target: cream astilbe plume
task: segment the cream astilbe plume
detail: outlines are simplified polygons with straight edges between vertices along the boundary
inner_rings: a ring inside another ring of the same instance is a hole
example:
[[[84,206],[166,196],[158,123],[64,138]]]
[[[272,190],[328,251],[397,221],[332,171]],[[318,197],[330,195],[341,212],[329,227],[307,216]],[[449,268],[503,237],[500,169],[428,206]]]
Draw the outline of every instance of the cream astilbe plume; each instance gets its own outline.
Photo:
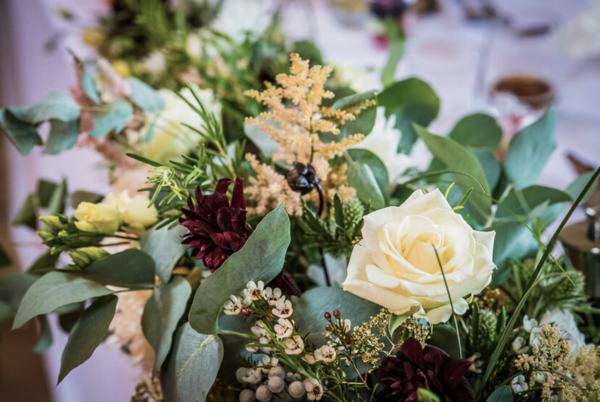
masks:
[[[329,164],[329,160],[342,154],[344,151],[362,140],[363,134],[356,134],[337,142],[325,143],[320,140],[319,133],[339,134],[338,126],[355,119],[355,114],[370,105],[359,105],[351,111],[321,106],[322,100],[333,98],[334,94],[324,89],[325,83],[333,69],[329,66],[314,66],[309,68],[309,60],[302,60],[298,54],[291,54],[290,58],[291,62],[290,75],[280,73],[276,78],[276,85],[270,85],[263,93],[255,90],[247,91],[246,95],[259,101],[268,109],[255,118],[246,117],[246,122],[255,125],[279,144],[279,151],[273,155],[273,161],[284,161],[290,165],[295,161],[305,164],[312,164],[326,191],[326,201],[330,201],[336,190],[342,198],[354,196],[355,192],[345,184],[345,167],[332,168]],[[251,193],[250,200],[256,205],[248,208],[250,213],[261,214],[276,207],[278,203],[284,201],[288,213],[298,215],[302,213],[301,198],[291,190],[284,177],[267,166],[259,164],[253,156],[246,156],[257,174],[247,191]],[[316,194],[308,194],[306,199],[312,199]],[[335,180],[330,180],[333,172]],[[281,194],[274,194],[277,189]]]

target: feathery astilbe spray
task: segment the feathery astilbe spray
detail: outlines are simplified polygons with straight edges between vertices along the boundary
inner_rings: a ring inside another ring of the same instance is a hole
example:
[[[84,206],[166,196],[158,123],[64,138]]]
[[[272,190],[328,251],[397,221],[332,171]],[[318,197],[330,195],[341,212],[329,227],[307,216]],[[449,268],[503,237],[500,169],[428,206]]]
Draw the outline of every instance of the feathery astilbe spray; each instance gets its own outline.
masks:
[[[273,161],[284,161],[291,165],[295,162],[312,165],[325,190],[326,202],[330,202],[333,194],[337,192],[342,197],[355,195],[355,191],[346,184],[344,168],[333,168],[328,164],[331,158],[341,155],[344,151],[362,140],[363,134],[355,134],[338,142],[324,143],[319,138],[320,133],[339,133],[338,126],[355,119],[353,112],[358,113],[368,104],[360,106],[351,111],[321,106],[322,100],[333,98],[334,94],[324,89],[325,83],[332,71],[331,66],[314,66],[309,68],[309,62],[300,58],[296,53],[290,56],[291,62],[290,75],[281,74],[276,77],[276,85],[269,86],[262,94],[255,90],[247,91],[246,95],[259,101],[268,109],[255,118],[247,118],[246,122],[257,126],[279,144],[279,151],[273,155]],[[250,161],[257,174],[256,178],[250,178],[251,185],[248,189],[253,206],[248,211],[254,214],[263,214],[266,208],[272,209],[284,200],[288,213],[298,215],[302,212],[300,196],[295,195],[283,177],[269,168],[258,168],[258,163],[252,155],[247,155],[246,159]],[[312,192],[305,196],[306,200],[318,201],[316,192]],[[330,180],[331,173],[335,176],[335,181]]]

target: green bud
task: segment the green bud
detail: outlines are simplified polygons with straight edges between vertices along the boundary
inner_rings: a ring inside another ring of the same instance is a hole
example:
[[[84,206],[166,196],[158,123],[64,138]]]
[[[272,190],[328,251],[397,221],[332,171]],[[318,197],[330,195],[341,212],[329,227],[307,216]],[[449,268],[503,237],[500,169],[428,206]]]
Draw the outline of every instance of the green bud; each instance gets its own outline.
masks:
[[[85,268],[94,262],[102,259],[107,257],[110,254],[102,248],[94,247],[83,247],[76,250],[68,253],[71,257],[76,265],[81,268]]]
[[[79,267],[84,268],[91,264],[93,261],[84,254],[83,253],[79,253],[77,251],[73,252],[68,252],[68,255],[72,258],[74,263]]]
[[[346,228],[352,228],[358,225],[363,218],[365,210],[364,206],[361,201],[357,198],[351,198],[346,200],[343,204],[343,209],[345,221],[344,224]]]
[[[62,240],[62,241],[66,243],[67,242],[70,240],[70,236],[67,230],[62,230],[58,232],[58,238]]]
[[[440,399],[436,394],[429,390],[424,388],[418,388],[417,391],[417,398],[418,402],[440,402]]]
[[[52,256],[57,255],[58,255],[62,253],[63,250],[64,252],[65,246],[55,246],[53,247],[52,247],[50,252]]]
[[[58,216],[43,216],[39,218],[51,231],[56,232],[67,228],[67,225],[63,224]]]
[[[44,243],[52,240],[55,239],[54,235],[52,233],[43,231],[38,231],[37,234],[42,240]]]

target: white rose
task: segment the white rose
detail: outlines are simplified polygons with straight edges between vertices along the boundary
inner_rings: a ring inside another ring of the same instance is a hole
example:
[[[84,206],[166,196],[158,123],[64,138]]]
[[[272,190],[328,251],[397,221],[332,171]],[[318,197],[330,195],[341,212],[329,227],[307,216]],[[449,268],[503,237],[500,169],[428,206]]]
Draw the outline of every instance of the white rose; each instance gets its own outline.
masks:
[[[181,155],[188,154],[190,150],[196,148],[202,139],[198,133],[183,125],[183,123],[200,130],[203,122],[200,115],[175,93],[164,88],[158,91],[165,102],[165,107],[156,118],[149,143],[142,144],[142,152],[144,156],[162,163],[166,163],[170,160],[181,160]],[[221,106],[214,101],[214,94],[209,90],[197,90],[200,99],[207,110],[219,115]],[[179,93],[192,104],[198,104],[189,89],[185,88]],[[148,121],[154,121],[151,116]]]
[[[465,298],[481,292],[489,283],[495,266],[492,257],[495,232],[481,232],[473,230],[464,220],[462,216],[454,212],[438,189],[425,195],[420,189],[413,193],[405,203],[398,207],[389,207],[374,212],[366,216],[362,232],[364,241],[354,247],[348,268],[348,274],[343,286],[345,290],[385,307],[395,314],[415,314],[419,318],[425,318],[432,324],[447,321],[452,313],[446,289],[433,246],[437,249],[446,278],[456,314],[462,314],[469,308]]]

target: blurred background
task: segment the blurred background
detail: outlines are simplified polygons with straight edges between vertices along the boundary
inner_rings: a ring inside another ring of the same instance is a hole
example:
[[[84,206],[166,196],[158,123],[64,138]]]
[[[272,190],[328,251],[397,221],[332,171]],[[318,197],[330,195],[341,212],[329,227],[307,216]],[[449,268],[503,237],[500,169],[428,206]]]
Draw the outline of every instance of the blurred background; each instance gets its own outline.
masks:
[[[358,92],[381,89],[381,73],[389,58],[391,40],[387,37],[384,20],[392,20],[404,30],[403,55],[394,74],[395,80],[415,76],[429,83],[441,98],[441,113],[429,128],[435,134],[446,134],[461,116],[482,110],[498,118],[507,139],[518,130],[533,121],[551,104],[556,108],[558,119],[556,137],[558,146],[542,174],[540,184],[564,189],[577,175],[600,165],[600,1],[584,0],[355,0],[226,0],[222,11],[223,29],[240,30],[277,10],[281,12],[282,26],[288,40],[311,39],[320,48],[325,62],[337,66]],[[52,91],[67,93],[75,78],[70,51],[80,57],[93,57],[93,50],[85,44],[77,24],[89,25],[111,11],[111,0],[0,0],[0,107],[33,104]],[[128,401],[137,381],[136,370],[118,349],[99,347],[90,360],[55,387],[66,335],[54,330],[54,345],[42,355],[30,352],[37,341],[37,330],[33,324],[12,333],[6,323],[0,327],[0,401],[74,401]],[[75,148],[58,156],[43,154],[38,147],[27,157],[21,157],[4,135],[0,137],[0,242],[10,255],[11,265],[3,269],[22,269],[29,266],[45,250],[32,231],[11,225],[28,193],[34,190],[40,178],[57,181],[67,178],[70,189],[105,194],[111,189],[101,155],[89,148]],[[430,161],[423,145],[418,143],[411,156],[417,166],[426,168]],[[579,211],[572,221],[584,220],[583,212]]]

